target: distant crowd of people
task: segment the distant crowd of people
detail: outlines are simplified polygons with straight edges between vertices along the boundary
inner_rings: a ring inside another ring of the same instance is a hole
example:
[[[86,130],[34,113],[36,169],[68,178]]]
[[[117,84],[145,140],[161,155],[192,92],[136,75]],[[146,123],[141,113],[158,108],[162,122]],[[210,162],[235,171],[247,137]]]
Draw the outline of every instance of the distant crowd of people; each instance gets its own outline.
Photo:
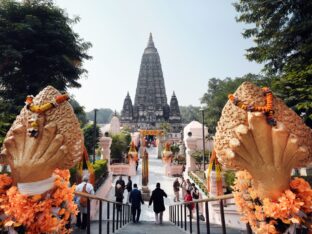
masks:
[[[185,180],[182,176],[182,180],[180,184],[179,178],[176,178],[173,184],[173,190],[175,195],[174,200],[174,202],[180,202],[180,190],[182,193],[182,197],[183,201],[188,202],[195,201],[203,198],[202,197],[201,194],[198,189],[193,182],[192,184],[189,179]],[[199,202],[199,210],[200,216],[199,218],[204,221],[205,219],[203,215],[203,204]],[[194,203],[190,203],[188,207],[189,207],[191,217],[194,210]]]
[[[133,223],[139,223],[141,211],[141,205],[144,204],[141,191],[138,188],[137,184],[135,182],[132,187],[132,181],[130,176],[128,176],[128,181],[126,185],[125,182],[122,178],[122,176],[120,176],[115,185],[115,192],[116,202],[123,203],[124,195],[124,190],[128,191],[126,203],[131,204],[131,208],[132,218]],[[153,210],[155,214],[155,224],[162,224],[163,220],[163,212],[165,211],[164,198],[168,195],[160,187],[160,183],[157,183],[155,188],[152,192],[149,202],[149,208],[153,203]],[[121,210],[121,204],[116,206],[119,213]]]
[[[130,175],[126,184],[121,175],[115,183],[115,194],[116,202],[119,202],[116,206],[117,212],[122,212],[122,205],[124,201],[124,191],[127,190],[127,194],[126,203],[131,205],[131,209],[132,219],[133,223],[139,223],[141,211],[141,205],[144,204],[141,191],[138,188],[137,184],[132,182]],[[180,194],[182,197],[184,202],[189,202],[195,201],[202,198],[200,193],[198,189],[193,182],[192,184],[189,179],[184,180],[183,176],[181,182],[176,178],[173,184],[174,198],[174,202],[180,202]],[[160,183],[157,183],[155,189],[153,190],[150,198],[148,208],[153,204],[153,210],[155,214],[155,224],[162,224],[163,220],[163,212],[165,211],[164,198],[168,198],[166,192],[160,187]],[[78,204],[79,210],[76,226],[82,229],[86,229],[87,223],[87,201],[84,197],[76,196],[74,201]],[[94,194],[94,189],[91,183],[89,183],[89,176],[85,175],[82,182],[76,188],[76,192],[84,192],[90,194]],[[188,207],[189,209],[189,214],[191,217],[194,209],[194,203],[190,203]],[[200,219],[204,220],[202,203],[199,204]]]

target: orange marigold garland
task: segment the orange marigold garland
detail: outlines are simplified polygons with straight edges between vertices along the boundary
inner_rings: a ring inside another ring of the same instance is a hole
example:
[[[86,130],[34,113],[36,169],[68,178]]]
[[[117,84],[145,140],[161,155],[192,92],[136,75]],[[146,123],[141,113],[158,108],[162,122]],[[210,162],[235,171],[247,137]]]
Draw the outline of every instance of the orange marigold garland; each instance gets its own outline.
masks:
[[[271,234],[284,232],[291,224],[301,224],[311,230],[312,204],[312,190],[309,184],[301,178],[295,178],[290,183],[290,190],[286,190],[277,201],[273,201],[267,198],[262,200],[258,196],[256,191],[253,187],[253,181],[251,175],[246,171],[240,171],[236,173],[236,179],[233,192],[236,204],[237,204],[239,212],[243,213],[242,221],[248,222],[256,233]]]
[[[1,213],[4,213],[6,217],[3,221],[3,225],[7,227],[23,227],[26,231],[26,233],[50,233],[54,232],[61,233],[68,233],[71,231],[65,228],[71,214],[77,214],[77,206],[73,202],[75,187],[76,186],[68,187],[70,174],[68,170],[60,170],[56,169],[54,172],[55,178],[55,187],[51,190],[43,194],[31,196],[24,195],[19,192],[16,186],[12,186],[12,180],[7,174],[0,175],[0,203]]]
[[[255,111],[259,112],[263,112],[266,116],[266,117],[268,124],[273,125],[271,126],[276,126],[276,121],[274,118],[273,113],[274,115],[273,104],[273,95],[271,90],[267,87],[263,87],[262,90],[265,97],[265,106],[262,106],[247,104],[244,103],[232,94],[229,94],[228,96],[229,100],[233,102],[233,104],[246,111],[255,112]]]

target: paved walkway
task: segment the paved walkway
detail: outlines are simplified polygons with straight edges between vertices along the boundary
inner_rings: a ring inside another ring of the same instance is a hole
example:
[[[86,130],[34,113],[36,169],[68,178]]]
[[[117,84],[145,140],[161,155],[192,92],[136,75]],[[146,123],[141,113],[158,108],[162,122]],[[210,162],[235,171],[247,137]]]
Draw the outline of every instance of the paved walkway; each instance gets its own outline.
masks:
[[[125,227],[117,231],[116,233],[121,234],[169,234],[176,234],[187,233],[182,230],[178,228],[171,223],[167,222],[163,223],[163,225],[155,225],[154,222],[142,221],[142,222],[138,224],[134,224],[130,223]]]
[[[166,210],[163,217],[164,221],[169,221],[169,205],[173,204],[173,196],[174,198],[173,185],[174,177],[165,176],[165,171],[164,166],[161,159],[157,159],[158,148],[148,148],[147,150],[149,154],[149,182],[148,186],[151,192],[156,188],[156,184],[158,181],[161,185],[161,188],[164,189],[168,196],[168,198],[165,198],[165,204]],[[145,201],[145,204],[141,206],[141,213],[140,220],[145,221],[154,221],[154,214],[152,206],[148,208],[148,201]],[[141,162],[138,168],[137,175],[132,177],[133,184],[137,183],[139,190],[142,186],[142,181]],[[114,187],[117,180],[118,180],[119,176],[115,176],[113,180],[112,187],[106,198],[115,201]],[[128,195],[128,191],[124,191],[124,197],[125,197],[123,202],[125,203]],[[128,180],[126,176],[122,177],[126,184]],[[106,204],[103,205],[103,211],[106,211]]]
[[[141,206],[140,224],[136,224],[130,223],[123,227],[116,230],[116,224],[115,227],[115,233],[140,234],[163,234],[167,233],[171,234],[186,233],[184,230],[173,225],[169,220],[169,205],[174,204],[173,199],[174,198],[173,185],[174,177],[165,176],[164,166],[161,159],[157,159],[157,148],[149,148],[147,150],[149,154],[149,189],[152,191],[156,186],[157,181],[161,184],[161,188],[164,189],[168,196],[165,200],[165,204],[166,210],[163,217],[164,223],[163,225],[158,225],[154,224],[154,214],[152,206],[148,208],[148,201],[145,201],[145,204]],[[106,234],[107,222],[107,203],[103,203],[102,228],[102,232]],[[138,184],[139,189],[142,187],[141,166],[140,162],[136,176],[132,177],[132,182]],[[111,189],[106,198],[115,202],[114,189],[115,183],[120,176],[116,176],[113,180]],[[222,234],[222,230],[220,225],[211,224],[211,234]],[[98,233],[99,229],[99,221],[91,221],[91,233]],[[245,233],[237,229],[227,228],[227,233],[236,234]],[[206,233],[205,222],[201,222],[200,233]],[[80,234],[85,233],[85,231],[75,229],[74,234]],[[193,221],[193,233],[196,233],[196,223]],[[128,195],[126,190],[124,193],[124,203],[126,203],[127,195]],[[110,220],[112,217],[112,203],[110,206]],[[111,220],[109,225],[110,232],[112,232],[112,223]],[[125,183],[127,183],[127,177],[123,176]],[[189,226],[187,228],[189,232]]]

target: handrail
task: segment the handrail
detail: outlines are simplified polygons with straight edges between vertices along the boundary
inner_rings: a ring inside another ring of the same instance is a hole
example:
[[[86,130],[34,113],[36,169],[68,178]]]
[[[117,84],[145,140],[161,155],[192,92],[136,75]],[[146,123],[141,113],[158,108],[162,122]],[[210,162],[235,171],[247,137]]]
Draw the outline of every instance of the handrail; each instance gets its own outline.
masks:
[[[204,199],[199,199],[201,200],[197,199],[192,201],[184,202],[178,202],[173,205],[177,205],[190,204],[204,202],[209,202],[223,200],[234,198],[234,195],[232,194],[227,194],[225,195],[218,196],[212,197],[211,197]]]
[[[87,197],[87,227],[86,233],[89,234],[91,233],[90,217],[91,205],[91,200],[95,200],[99,201],[99,220],[98,225],[99,225],[98,229],[100,234],[102,233],[102,228],[103,214],[103,210],[102,208],[103,202],[107,204],[106,215],[106,232],[104,232],[108,234],[112,232],[113,233],[123,226],[130,222],[131,217],[130,214],[130,206],[129,204],[125,204],[121,202],[118,202],[103,198],[88,193],[80,192],[75,192],[73,193],[77,196]],[[110,206],[112,209],[112,215],[111,217],[110,210]]]
[[[224,207],[223,200],[234,198],[234,194],[226,194],[228,195],[223,195],[204,199],[196,200],[185,202],[180,202],[173,204],[169,206],[169,219],[172,223],[181,228],[186,232],[188,228],[189,233],[194,233],[192,232],[196,230],[196,233],[200,234],[200,218],[204,215],[205,219],[202,221],[205,221],[205,230],[207,234],[210,234],[209,208],[208,204],[209,202],[218,201],[220,210],[220,217],[222,229],[222,234],[226,234],[226,229],[224,213]],[[205,207],[205,212],[199,215],[199,209],[200,211],[199,204],[203,203]],[[250,234],[252,233],[249,224],[247,224],[247,233]],[[195,209],[196,218],[193,218],[193,209],[192,207],[196,208]],[[195,222],[196,229],[193,231],[193,219],[196,223]],[[189,213],[189,221],[187,218],[187,213]],[[190,206],[189,205],[190,203],[196,206]]]
[[[94,199],[102,201],[111,203],[121,205],[125,203],[123,203],[114,201],[99,197],[98,196],[87,193],[81,192],[74,192],[74,194],[78,196],[82,196],[86,197],[90,199]]]

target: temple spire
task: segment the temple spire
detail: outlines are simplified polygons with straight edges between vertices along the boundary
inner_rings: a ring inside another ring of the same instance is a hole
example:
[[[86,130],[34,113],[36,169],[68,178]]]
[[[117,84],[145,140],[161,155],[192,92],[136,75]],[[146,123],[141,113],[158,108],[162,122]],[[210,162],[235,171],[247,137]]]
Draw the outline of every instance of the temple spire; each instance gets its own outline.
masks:
[[[148,44],[147,47],[151,47],[154,48],[155,46],[153,40],[152,33],[150,33],[149,38]]]

